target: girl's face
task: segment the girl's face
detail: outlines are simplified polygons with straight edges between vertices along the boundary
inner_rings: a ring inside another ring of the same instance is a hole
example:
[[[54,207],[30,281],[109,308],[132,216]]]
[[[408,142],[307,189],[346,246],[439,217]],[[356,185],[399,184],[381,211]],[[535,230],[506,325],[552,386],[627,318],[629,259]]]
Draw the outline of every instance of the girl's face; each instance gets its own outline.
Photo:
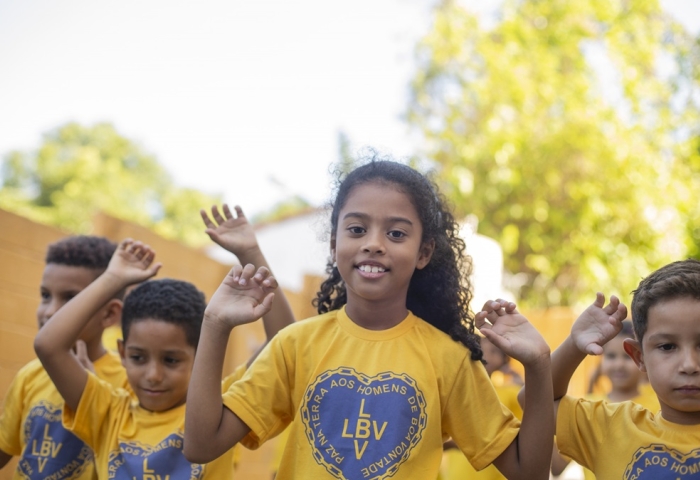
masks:
[[[642,374],[633,360],[624,350],[624,338],[618,335],[603,346],[603,356],[601,362],[601,373],[609,378],[614,390],[625,391],[632,391],[636,390],[641,379]]]
[[[364,311],[393,312],[400,316],[399,321],[406,316],[406,297],[411,278],[415,270],[424,268],[429,262],[433,249],[432,244],[422,244],[422,226],[418,214],[409,197],[390,183],[373,182],[359,185],[353,188],[339,213],[337,230],[331,242],[332,254],[345,284],[348,299],[346,308],[349,316],[357,321],[351,312]],[[383,329],[389,326],[376,324],[367,328]]]

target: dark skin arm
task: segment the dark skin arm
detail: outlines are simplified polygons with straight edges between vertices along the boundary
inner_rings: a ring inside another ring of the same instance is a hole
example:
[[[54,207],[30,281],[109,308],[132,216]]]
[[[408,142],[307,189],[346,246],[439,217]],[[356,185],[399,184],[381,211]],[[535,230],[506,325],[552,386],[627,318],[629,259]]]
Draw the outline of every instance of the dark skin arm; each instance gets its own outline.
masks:
[[[250,264],[259,267],[264,267],[272,271],[258,243],[253,227],[247,219],[241,207],[236,205],[233,213],[227,204],[223,204],[221,212],[216,205],[211,207],[211,218],[205,210],[201,210],[200,214],[207,229],[205,231],[213,241],[236,256],[242,265]],[[270,311],[262,318],[267,341],[271,340],[281,329],[295,322],[294,314],[282,289],[278,289],[275,294],[275,300]],[[257,355],[259,351],[248,361],[251,362]]]
[[[8,454],[0,449],[0,469],[1,469],[11,460],[13,456]]]
[[[241,440],[250,430],[246,424],[230,410],[223,405],[221,393],[221,379],[223,362],[230,333],[236,326],[253,322],[268,313],[273,303],[274,291],[277,287],[277,283],[264,266],[256,270],[251,264],[244,267],[235,266],[225,278],[211,299],[205,311],[197,354],[195,360],[187,396],[183,453],[189,461],[197,463],[207,463],[220,456]]]

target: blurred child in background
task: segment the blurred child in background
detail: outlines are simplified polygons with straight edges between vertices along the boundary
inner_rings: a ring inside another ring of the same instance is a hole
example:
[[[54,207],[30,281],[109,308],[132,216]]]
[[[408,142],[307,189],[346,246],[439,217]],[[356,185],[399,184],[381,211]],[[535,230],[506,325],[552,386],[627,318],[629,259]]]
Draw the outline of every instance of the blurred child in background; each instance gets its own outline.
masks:
[[[36,480],[50,478],[97,479],[93,461],[93,453],[84,442],[62,426],[63,399],[38,359],[30,362],[17,373],[8,391],[0,420],[0,467],[5,466],[13,456],[21,456],[13,478]],[[105,271],[116,248],[115,244],[104,238],[91,236],[71,236],[49,245],[39,291],[41,299],[37,311],[37,319],[40,330],[71,299],[81,292]],[[122,311],[121,291],[114,291],[85,321],[68,346],[67,353],[75,365],[83,371],[87,366],[98,377],[116,388],[127,386],[126,373],[117,355],[106,350],[102,343],[102,334],[105,329],[119,321]]]

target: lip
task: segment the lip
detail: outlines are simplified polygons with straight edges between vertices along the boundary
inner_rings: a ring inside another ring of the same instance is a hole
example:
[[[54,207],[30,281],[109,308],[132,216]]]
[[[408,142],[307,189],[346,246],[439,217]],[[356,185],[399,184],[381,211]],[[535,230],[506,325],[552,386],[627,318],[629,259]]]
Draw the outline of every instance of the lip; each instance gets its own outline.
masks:
[[[166,391],[162,390],[156,390],[146,389],[142,389],[142,390],[146,395],[153,396],[158,396],[162,395],[166,393]]]
[[[368,261],[364,261],[359,263],[355,265],[355,270],[357,270],[360,275],[366,278],[373,279],[378,278],[386,274],[390,270],[385,266],[378,262]],[[364,271],[360,268],[363,266],[374,267],[380,268],[384,271],[370,272]]]
[[[700,394],[700,386],[689,385],[685,385],[685,386],[678,387],[674,389],[675,391],[686,394]]]

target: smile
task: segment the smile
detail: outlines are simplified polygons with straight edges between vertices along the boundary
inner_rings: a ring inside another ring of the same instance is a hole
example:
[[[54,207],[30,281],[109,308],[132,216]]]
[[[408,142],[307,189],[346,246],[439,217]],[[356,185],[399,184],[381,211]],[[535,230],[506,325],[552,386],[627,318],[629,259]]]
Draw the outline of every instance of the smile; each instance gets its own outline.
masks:
[[[361,265],[356,268],[361,271],[367,273],[382,273],[386,271],[387,270],[383,267],[375,265]]]

